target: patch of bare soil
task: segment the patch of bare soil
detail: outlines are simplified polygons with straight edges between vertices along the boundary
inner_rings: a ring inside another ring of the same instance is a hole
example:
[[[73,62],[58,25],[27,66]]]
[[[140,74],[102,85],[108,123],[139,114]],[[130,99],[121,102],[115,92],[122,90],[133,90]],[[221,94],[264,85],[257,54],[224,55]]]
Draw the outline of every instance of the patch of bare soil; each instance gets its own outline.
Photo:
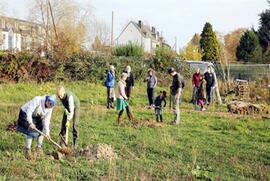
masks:
[[[106,144],[98,144],[94,145],[89,145],[84,148],[80,149],[78,153],[78,155],[86,157],[87,159],[95,161],[96,160],[110,160],[117,159],[118,156],[117,155],[111,146]]]
[[[7,125],[6,131],[7,130],[8,131],[15,132],[17,128],[17,122],[13,122],[13,123]]]
[[[130,124],[131,124],[130,126],[134,128],[144,127],[155,128],[160,127],[164,127],[164,123],[158,122],[156,120],[146,119],[141,119],[137,120],[133,120]]]

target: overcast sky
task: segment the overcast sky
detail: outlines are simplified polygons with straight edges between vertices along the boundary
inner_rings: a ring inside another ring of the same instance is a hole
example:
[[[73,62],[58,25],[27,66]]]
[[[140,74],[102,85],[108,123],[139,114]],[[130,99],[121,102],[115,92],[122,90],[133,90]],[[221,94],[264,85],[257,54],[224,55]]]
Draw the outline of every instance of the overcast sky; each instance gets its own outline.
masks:
[[[128,21],[133,20],[133,21],[142,20],[153,26],[155,26],[158,31],[162,32],[168,43],[172,45],[174,44],[174,37],[177,37],[178,47],[183,47],[191,38],[194,34],[201,31],[205,22],[210,22],[213,26],[215,31],[226,33],[241,27],[253,27],[257,28],[259,19],[258,15],[267,8],[267,0],[75,0],[84,5],[89,4],[93,5],[94,14],[100,19],[108,23],[110,27],[111,21],[111,12],[114,11],[115,17],[115,32],[114,36],[117,37]],[[30,0],[0,0],[0,3],[5,4],[6,13],[7,15],[25,19],[28,13],[27,8]]]

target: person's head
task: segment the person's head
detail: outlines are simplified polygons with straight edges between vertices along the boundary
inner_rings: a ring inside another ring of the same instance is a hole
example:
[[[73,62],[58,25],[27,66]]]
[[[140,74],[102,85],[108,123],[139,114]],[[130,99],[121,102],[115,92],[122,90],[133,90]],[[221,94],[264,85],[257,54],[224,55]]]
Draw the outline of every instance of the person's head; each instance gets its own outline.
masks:
[[[165,99],[167,97],[167,93],[164,89],[163,91],[160,91],[160,96],[164,97]]]
[[[115,67],[112,65],[110,65],[110,71],[115,71]]]
[[[207,70],[210,74],[211,71],[211,67],[212,66],[208,65]]]
[[[131,66],[128,65],[126,68],[126,72],[129,73],[131,72]]]
[[[45,101],[45,107],[48,108],[53,108],[56,104],[56,96],[54,95],[50,95],[52,96],[46,96]]]
[[[57,89],[57,96],[59,99],[63,99],[65,96],[66,92],[64,87],[63,86],[59,86]]]
[[[196,73],[199,74],[200,72],[200,68],[197,68]]]
[[[203,80],[204,76],[203,78],[203,75],[200,76],[200,81]]]
[[[154,70],[150,68],[149,70],[148,68],[148,75],[151,76],[154,74]]]
[[[121,80],[125,81],[126,80],[128,76],[127,73],[126,74],[125,72],[121,74]]]
[[[167,73],[171,75],[171,76],[175,75],[176,72],[174,68],[172,67],[170,68],[169,68],[167,72],[169,72]]]

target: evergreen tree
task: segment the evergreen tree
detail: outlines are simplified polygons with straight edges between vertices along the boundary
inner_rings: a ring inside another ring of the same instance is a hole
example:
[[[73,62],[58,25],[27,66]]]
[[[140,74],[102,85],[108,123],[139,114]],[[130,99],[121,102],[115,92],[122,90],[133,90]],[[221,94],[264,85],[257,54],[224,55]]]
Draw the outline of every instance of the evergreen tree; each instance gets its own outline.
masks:
[[[260,42],[261,45],[265,52],[269,47],[270,45],[270,9],[267,9],[267,10],[261,13],[260,16],[260,26],[258,32],[258,34]],[[270,6],[270,1],[268,1],[268,2]]]
[[[240,43],[237,48],[236,55],[239,61],[243,61],[248,62],[250,61],[257,62],[261,61],[262,55],[262,49],[259,42],[259,39],[254,29],[250,30],[247,30],[241,38],[240,41]]]
[[[211,24],[207,22],[204,26],[203,30],[201,34],[200,45],[201,51],[202,49],[202,60],[205,61],[217,61],[219,60],[220,50],[220,46],[216,36],[215,32],[214,32]]]

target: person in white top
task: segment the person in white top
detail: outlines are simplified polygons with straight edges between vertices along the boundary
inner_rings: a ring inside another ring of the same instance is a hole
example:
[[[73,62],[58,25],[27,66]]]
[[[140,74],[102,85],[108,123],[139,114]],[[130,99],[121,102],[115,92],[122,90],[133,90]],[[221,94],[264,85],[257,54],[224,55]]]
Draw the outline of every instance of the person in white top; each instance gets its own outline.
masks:
[[[43,141],[43,136],[33,129],[35,129],[35,128],[41,131],[43,131],[49,138],[50,128],[50,121],[52,113],[53,108],[56,104],[56,98],[53,94],[53,96],[37,96],[22,106],[20,110],[18,121],[17,131],[18,131],[26,135],[25,141],[26,147],[26,155],[25,155],[27,159],[31,159],[31,146],[33,138],[37,138],[38,142],[37,147],[37,151],[39,152],[43,149],[41,149]]]

